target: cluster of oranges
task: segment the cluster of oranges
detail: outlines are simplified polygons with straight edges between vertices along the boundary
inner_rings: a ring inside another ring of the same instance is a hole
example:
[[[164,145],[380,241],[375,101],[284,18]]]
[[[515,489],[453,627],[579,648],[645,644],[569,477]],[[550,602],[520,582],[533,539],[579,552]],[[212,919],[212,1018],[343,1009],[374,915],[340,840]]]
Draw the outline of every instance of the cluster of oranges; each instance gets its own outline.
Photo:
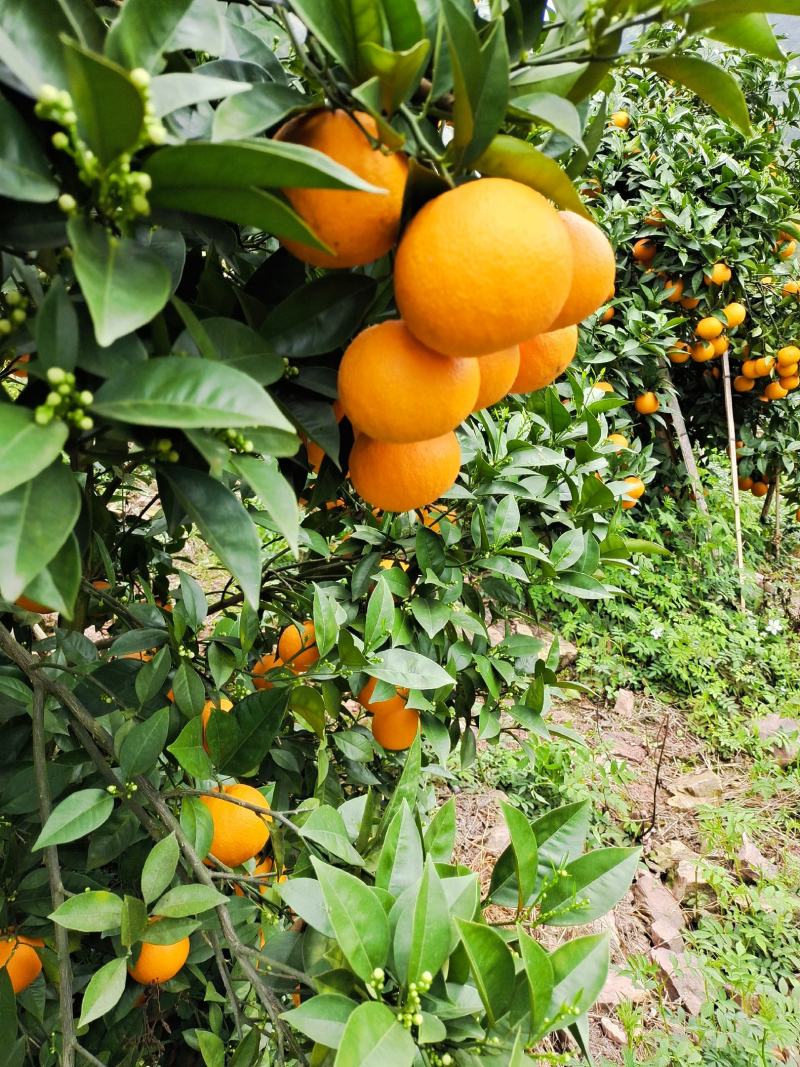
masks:
[[[741,368],[741,374],[734,379],[733,385],[735,390],[741,393],[753,391],[757,379],[771,377],[774,371],[778,376],[766,383],[759,399],[766,402],[781,399],[800,386],[800,348],[794,345],[781,347],[776,356],[764,356],[757,359],[745,359]]]
[[[745,492],[751,492],[754,497],[761,498],[766,497],[769,491],[770,486],[770,482],[768,478],[755,473],[754,476],[739,477],[738,481],[739,489]]]
[[[349,471],[354,488],[369,504],[387,511],[408,511],[431,504],[454,483],[462,461],[454,429],[472,412],[494,404],[510,392],[530,392],[552,383],[576,355],[578,323],[596,310],[613,290],[615,267],[613,248],[598,227],[575,213],[557,210],[542,195],[527,186],[506,178],[481,178],[456,187],[427,202],[408,225],[397,247],[394,265],[394,287],[399,316],[368,327],[354,339],[341,360],[338,383],[340,410],[351,422],[355,435]],[[283,244],[304,262],[327,267],[362,266],[389,252],[397,241],[408,162],[403,153],[387,153],[380,148],[375,123],[367,114],[322,110],[291,120],[276,135],[279,139],[316,148],[385,192],[289,189],[285,193],[296,211],[329,249],[327,253],[290,240]]]

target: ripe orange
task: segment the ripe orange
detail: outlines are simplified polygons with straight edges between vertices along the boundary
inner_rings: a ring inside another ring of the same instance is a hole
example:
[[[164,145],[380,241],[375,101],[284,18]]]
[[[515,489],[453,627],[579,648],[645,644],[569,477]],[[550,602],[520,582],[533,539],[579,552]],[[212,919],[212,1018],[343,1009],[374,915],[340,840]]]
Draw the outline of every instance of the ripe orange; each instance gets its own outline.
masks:
[[[698,341],[690,347],[690,351],[691,359],[696,362],[705,362],[713,359],[716,353],[712,342]]]
[[[265,653],[253,666],[251,673],[253,680],[254,689],[261,690],[271,689],[274,685],[265,677],[269,672],[283,665],[282,661],[279,657],[272,653]]]
[[[660,403],[655,393],[651,392],[646,392],[636,397],[634,404],[637,411],[641,414],[652,414],[659,411]]]
[[[225,713],[229,712],[233,706],[232,702],[226,698],[221,698],[217,706],[210,700],[206,701],[201,713],[203,747],[207,753],[209,750],[206,741],[206,729],[213,710],[218,710]]]
[[[373,118],[362,112],[355,112],[351,119],[345,111],[320,109],[291,119],[278,130],[274,139],[317,149],[384,192],[375,193],[340,189],[286,188],[284,194],[294,209],[331,252],[325,252],[291,240],[282,239],[284,247],[303,262],[325,267],[352,267],[372,262],[389,251],[397,239],[404,191],[408,172],[407,158],[401,153],[388,154],[372,145],[363,131],[377,138],[377,127]]]
[[[174,943],[164,945],[158,944],[142,943],[136,964],[128,967],[128,972],[135,981],[144,985],[154,985],[169,981],[180,971],[189,955],[190,947],[188,935]]]
[[[710,273],[704,275],[705,285],[715,285],[720,286],[731,279],[732,275],[731,269],[724,263],[721,262],[714,264]]]
[[[615,309],[612,305],[604,310],[600,317],[600,322],[606,324],[613,320],[615,313]]]
[[[413,742],[419,727],[419,715],[417,711],[403,707],[399,709],[375,714],[372,721],[372,730],[375,740],[385,749],[391,751],[398,751],[407,749]]]
[[[44,942],[37,938],[29,938],[23,935],[14,935],[6,932],[0,940],[0,970],[6,969],[14,994],[22,993],[38,976],[42,969],[42,962],[35,948],[44,946]]]
[[[613,433],[608,436],[607,440],[608,442],[617,446],[616,451],[618,452],[629,447],[629,443],[623,434]]]
[[[800,284],[796,280],[790,279],[783,284],[782,291],[783,295],[788,296],[800,294]]]
[[[722,312],[727,322],[728,328],[734,328],[740,325],[745,321],[747,314],[746,308],[740,302],[732,302],[725,307]]]
[[[309,466],[314,472],[318,474],[325,454],[321,446],[308,438],[304,438],[304,442],[306,450]],[[344,415],[344,411],[338,398],[332,405],[332,409],[337,422],[340,423]]]
[[[760,481],[755,481],[752,486],[752,494],[756,497],[760,498],[766,496],[769,490],[769,487],[766,482]]]
[[[794,345],[789,345],[781,348],[777,353],[778,366],[791,365],[800,362],[800,348]]]
[[[24,595],[17,598],[15,605],[23,610],[40,614],[47,614],[52,613],[53,609],[43,605],[24,596]]]
[[[480,379],[478,395],[473,405],[473,411],[478,411],[491,406],[499,401],[510,392],[519,372],[521,359],[519,345],[471,361],[478,364]]]
[[[600,391],[606,393],[614,393],[614,387],[609,382],[600,380],[602,381],[595,382],[592,388]]]
[[[698,307],[702,299],[698,297],[691,297],[683,296],[679,302],[682,308],[689,310],[693,310]]]
[[[394,512],[403,512],[430,505],[452,486],[457,477],[461,462],[460,447],[453,431],[432,439],[404,444],[379,442],[364,434],[359,435],[350,454],[350,474],[353,486],[362,498],[375,507]]]
[[[777,369],[779,376],[788,377],[792,377],[798,374],[798,364],[797,363],[789,365],[778,364]]]
[[[633,507],[645,492],[645,485],[639,476],[628,476],[624,480],[628,487],[625,491],[622,498],[622,507],[627,510]]]
[[[774,361],[769,357],[762,357],[758,359],[744,361],[742,365],[742,373],[745,377],[754,379],[765,376],[771,372]]]
[[[644,222],[648,225],[655,228],[662,228],[666,225],[666,221],[662,211],[656,207],[651,209],[645,217]]]
[[[630,124],[630,115],[624,110],[613,112],[610,118],[611,124],[620,129],[627,129]]]
[[[788,392],[792,391],[800,386],[800,376],[795,374],[787,376],[783,376],[779,378],[780,385]]]
[[[722,356],[729,348],[729,339],[723,334],[716,338],[710,342],[714,350],[714,356]]]
[[[556,380],[573,360],[577,349],[578,335],[578,326],[572,325],[559,330],[540,334],[520,344],[520,364],[518,373],[510,389],[511,393],[527,393],[543,388]]]
[[[673,364],[685,364],[690,358],[690,346],[685,342],[677,341],[668,352],[668,357]]]
[[[549,332],[580,322],[599,308],[608,298],[609,292],[613,292],[616,267],[614,251],[605,233],[594,223],[571,211],[561,211],[560,217],[566,229],[572,250],[573,271],[571,286],[565,302],[555,319],[548,327]]]
[[[377,683],[376,679],[371,677],[363,687],[358,695],[358,699],[362,706],[370,713],[383,715],[405,709],[408,690],[402,689],[396,689],[395,696],[376,702],[371,701]]]
[[[429,347],[452,356],[480,356],[503,350],[549,329],[567,299],[572,284],[573,258],[570,237],[556,209],[540,194],[526,186],[504,178],[484,178],[458,186],[427,202],[407,227],[397,250],[394,275],[396,303],[409,330]]]
[[[201,796],[200,800],[207,807],[212,818],[214,833],[209,853],[229,867],[237,867],[261,852],[269,838],[269,832],[266,820],[270,817],[215,797]],[[223,786],[223,793],[232,797],[267,809],[269,805],[261,793],[253,787],[242,783]]]
[[[792,239],[782,245],[779,249],[779,255],[780,259],[785,260],[792,258],[795,254],[797,246],[797,242]]]
[[[749,476],[744,477],[739,477],[738,482],[739,489],[746,492],[751,490],[753,486],[754,482],[753,478]]]
[[[306,620],[300,628],[295,622],[286,627],[281,633],[278,640],[277,650],[279,659],[296,674],[304,672],[319,660],[319,654],[315,639],[315,630],[314,623],[310,620]]]
[[[754,380],[744,375],[734,377],[733,384],[734,391],[742,393],[752,391],[755,384]]]
[[[717,319],[713,317],[705,317],[699,321],[695,329],[695,335],[704,340],[710,341],[720,336],[723,331],[723,324]]]
[[[672,280],[667,279],[664,284],[664,288],[666,295],[666,301],[672,303],[679,303],[682,299],[684,288],[684,283],[682,279]]]
[[[253,877],[263,876],[262,884],[259,887],[259,894],[264,895],[269,887],[267,876],[272,872],[274,864],[272,857],[265,857],[261,862],[256,865],[252,872]],[[243,897],[246,893],[239,884],[233,882],[233,891],[235,895]]]
[[[788,394],[788,390],[781,385],[779,381],[772,381],[764,388],[764,395],[771,400],[784,399]]]
[[[650,263],[655,257],[658,246],[654,239],[650,238],[641,238],[634,243],[632,251],[633,258],[638,262],[645,263]]]
[[[480,370],[475,360],[449,357],[433,350],[413,336],[401,320],[389,320],[369,327],[359,333],[346,350],[339,366],[338,379],[339,398],[344,411],[355,428],[377,440],[402,443],[435,437],[454,429],[473,409],[480,386]]]

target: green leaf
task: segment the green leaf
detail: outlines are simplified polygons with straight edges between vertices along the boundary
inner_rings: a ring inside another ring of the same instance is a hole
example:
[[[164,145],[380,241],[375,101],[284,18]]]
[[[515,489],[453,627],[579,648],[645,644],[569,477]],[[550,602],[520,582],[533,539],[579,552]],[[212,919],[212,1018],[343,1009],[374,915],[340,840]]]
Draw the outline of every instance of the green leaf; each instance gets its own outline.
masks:
[[[391,115],[411,96],[417,87],[424,72],[430,50],[430,42],[423,38],[407,49],[394,51],[386,48],[377,42],[366,42],[359,45],[359,56],[366,73],[377,78],[380,86],[381,108],[386,114]]]
[[[120,926],[123,903],[120,897],[108,891],[86,891],[69,898],[47,917],[64,928],[81,932],[95,932],[100,933],[114,930]]]
[[[564,1005],[576,1008],[581,1014],[590,1008],[603,988],[607,977],[609,965],[609,933],[604,933],[574,939],[564,943],[549,956],[553,972],[554,985],[548,1012],[550,1019],[555,1018]]]
[[[491,1027],[508,1010],[509,994],[513,987],[515,970],[512,956],[504,940],[498,932],[484,924],[455,918],[481,1000],[486,1010],[488,1020]]]
[[[320,883],[312,878],[294,877],[277,885],[276,890],[285,904],[310,926],[332,940],[336,935],[327,913],[325,901]]]
[[[210,778],[213,773],[213,768],[210,758],[203,745],[203,731],[201,717],[196,715],[186,725],[176,739],[168,746],[167,751],[171,753],[188,774],[197,778]]]
[[[452,686],[455,680],[443,668],[433,661],[417,653],[401,649],[391,649],[380,654],[376,664],[370,664],[368,671],[370,675],[380,680],[389,682],[396,686],[421,690],[438,688],[446,685]]]
[[[390,916],[390,921],[396,917],[393,947],[393,955],[399,978],[404,985],[417,981],[426,970],[434,975],[438,973],[450,954],[452,935],[450,909],[443,885],[432,859],[427,859],[422,877],[416,885],[409,886],[398,900]]]
[[[220,483],[202,472],[174,465],[164,469],[162,475],[174,494],[177,501],[191,522],[195,524],[204,540],[238,581],[247,602],[253,607],[258,607],[261,584],[260,540],[250,517],[237,497]]]
[[[410,606],[412,614],[421,627],[430,638],[434,637],[451,621],[453,612],[451,606],[429,598],[415,598],[412,601]]]
[[[205,857],[208,853],[212,842],[214,828],[211,815],[206,805],[201,802],[199,798],[186,796],[181,801],[180,824],[182,829],[198,854]]]
[[[113,797],[106,790],[96,789],[85,789],[72,794],[59,803],[52,811],[32,847],[34,851],[50,846],[70,842],[87,835],[104,824],[113,811],[114,803]]]
[[[174,831],[156,844],[149,853],[142,868],[141,879],[142,896],[146,904],[150,904],[165,890],[172,880],[175,874],[180,855],[180,849]]]
[[[197,1029],[195,1033],[198,1045],[205,1067],[224,1067],[225,1061],[225,1044],[219,1036],[211,1031]]]
[[[717,64],[691,56],[660,56],[646,61],[643,65],[655,71],[663,77],[678,82],[694,93],[722,117],[729,120],[746,135],[752,131],[746,100],[739,84],[734,76]]]
[[[315,842],[333,856],[352,866],[363,866],[364,861],[350,842],[343,818],[337,810],[327,805],[323,805],[313,810],[300,829],[300,836],[305,840]]]
[[[635,872],[641,852],[639,848],[612,848],[594,850],[570,862],[565,869],[568,875],[560,878],[556,884],[545,892],[540,902],[540,907],[543,920],[547,925],[558,926],[577,925],[593,921],[611,910],[622,897],[629,886]],[[577,902],[586,904],[575,909],[570,906]]]
[[[133,728],[125,737],[120,747],[119,756],[120,766],[128,778],[149,772],[155,765],[163,749],[168,735],[170,712],[169,707],[163,707]]]
[[[533,92],[514,97],[512,103],[512,112],[528,115],[562,133],[575,143],[579,148],[583,148],[583,133],[580,115],[575,105],[561,96],[547,92]]]
[[[80,493],[74,477],[68,468],[57,459],[52,465],[42,470],[31,480],[0,496],[0,592],[5,599],[13,602],[54,557],[70,535],[80,509]]]
[[[75,215],[68,223],[68,235],[73,248],[74,269],[90,311],[98,344],[103,347],[151,321],[163,307],[170,295],[171,281],[169,272],[158,255],[129,238],[117,238],[102,226]]]
[[[139,425],[187,428],[271,427],[291,432],[293,428],[264,390],[255,386],[252,378],[229,365],[193,357],[167,356],[126,367],[102,385],[95,396],[93,410],[104,417]]]
[[[339,62],[349,74],[355,74],[356,63],[355,42],[350,5],[350,0],[293,0],[293,10],[325,49]]]
[[[335,272],[313,281],[297,289],[268,313],[259,330],[279,356],[290,359],[302,359],[331,352],[349,340],[359,327],[367,310],[374,300],[377,284],[375,279],[362,274]]]
[[[82,1001],[78,1027],[85,1026],[109,1012],[119,1001],[125,988],[126,976],[126,959],[121,957],[109,961],[93,974],[85,990]]]
[[[57,275],[53,280],[39,309],[35,323],[38,360],[44,370],[56,366],[66,370],[73,370],[77,362],[79,330],[77,312],[66,291],[62,278]]]
[[[142,95],[122,68],[101,56],[97,55],[67,39],[64,44],[69,87],[77,117],[79,131],[104,168],[120,155],[133,149],[141,134],[144,116],[144,103]]]
[[[149,88],[151,100],[156,116],[162,116],[184,107],[203,102],[226,98],[231,99],[238,94],[246,93],[250,87],[245,83],[228,79],[209,76],[196,72],[191,74],[183,73],[171,73],[163,74],[152,79]]]
[[[330,593],[314,582],[313,591],[313,617],[316,645],[320,657],[324,657],[335,646],[339,630],[336,614],[336,602]]]
[[[237,745],[233,748],[220,768],[223,773],[236,776],[244,776],[254,773],[270,749],[282,725],[286,711],[288,690],[284,688],[274,688],[249,695],[237,703],[230,715],[234,716],[239,729]]]
[[[405,890],[419,881],[423,872],[424,859],[421,839],[415,820],[408,803],[404,801],[399,811],[390,824],[382,844],[375,874],[375,885],[390,892],[396,898]]]
[[[436,812],[426,828],[424,836],[424,843],[426,855],[430,855],[435,862],[450,863],[455,845],[456,829],[456,811],[455,798],[451,796]]]
[[[530,1031],[536,1036],[544,1026],[544,1022],[551,1000],[555,981],[552,964],[548,954],[539,943],[519,928],[519,948],[529,988],[531,1021]]]
[[[295,492],[281,473],[274,458],[257,458],[249,456],[234,456],[231,464],[236,472],[249,484],[278,530],[286,540],[293,554],[297,557],[300,519]]]
[[[60,420],[55,419],[46,426],[38,426],[31,411],[21,405],[0,404],[0,496],[32,479],[47,467],[59,456],[68,435],[67,425]]]
[[[25,588],[24,593],[30,599],[64,615],[68,619],[72,619],[81,579],[81,553],[75,533],[71,532],[68,538],[50,562]]]
[[[148,924],[147,908],[142,900],[126,894],[124,897],[120,928],[120,940],[123,946],[130,948],[137,942],[145,931]]]
[[[591,215],[573,184],[557,162],[530,144],[508,135],[502,134],[496,136],[483,154],[475,162],[475,167],[482,175],[508,178],[529,186],[555,202],[558,207],[575,212],[591,220]]]
[[[392,593],[386,580],[381,574],[377,580],[374,589],[369,598],[366,614],[364,634],[365,649],[370,650],[382,644],[391,634],[394,626],[395,616],[395,606]],[[412,610],[416,602],[412,601]]]
[[[394,49],[409,49],[425,36],[425,27],[417,5],[417,0],[381,0],[383,16]]]
[[[333,992],[314,996],[300,1004],[297,1008],[283,1013],[281,1017],[297,1030],[317,1044],[333,1049],[339,1048],[346,1024],[351,1014],[358,1006],[357,1002],[345,996]]]
[[[539,877],[540,883],[552,876],[553,872],[565,864],[581,855],[589,829],[590,801],[581,801],[550,810],[531,825],[538,843]]]
[[[165,918],[186,918],[219,906],[227,902],[228,898],[210,886],[200,884],[178,885],[171,889],[153,905],[153,913]]]
[[[526,816],[508,803],[500,803],[512,842],[498,860],[493,871],[489,892],[493,901],[521,911],[533,899],[538,870],[538,848],[535,834]]]
[[[182,659],[173,679],[172,689],[177,707],[188,717],[199,715],[205,701],[205,690],[201,679],[188,660]]]
[[[200,921],[189,919],[167,918],[159,918],[158,921],[146,925],[139,939],[142,943],[160,945],[171,945],[184,937],[189,936],[197,930],[201,925]]]
[[[319,105],[319,98],[309,96],[293,88],[271,82],[263,82],[249,87],[240,83],[240,88],[249,90],[236,96],[230,96],[219,105],[214,114],[212,129],[212,140],[216,142],[234,140],[251,137],[271,128],[291,115]]]
[[[771,60],[780,61],[785,60],[785,55],[780,46],[767,16],[763,13],[754,13],[712,17],[713,21],[703,14],[701,9],[690,14],[687,27],[691,32],[701,31],[706,36],[750,53],[757,54]],[[795,13],[800,14],[800,8]]]
[[[341,1036],[339,1048],[334,1063],[334,1067],[410,1067],[415,1060],[416,1046],[410,1035],[398,1022],[394,1013],[384,1003],[361,1003],[349,1017]]]
[[[285,371],[283,360],[276,355],[267,341],[257,332],[238,320],[222,317],[212,317],[198,320],[183,302],[173,298],[173,302],[182,314],[187,325],[187,332],[178,337],[173,347],[174,352],[202,355],[206,359],[218,360],[242,372],[263,386],[281,380]]]
[[[4,63],[30,91],[33,96],[37,95],[42,84],[49,83],[61,88],[67,88],[64,51],[60,35],[64,34],[91,47],[98,47],[102,41],[103,25],[91,5],[78,0],[0,0],[0,52]]]
[[[352,969],[362,980],[367,981],[371,978],[373,970],[386,964],[389,950],[390,938],[389,926],[385,911],[377,895],[359,879],[348,873],[330,866],[312,856],[312,864],[323,891],[326,908],[340,949]]]
[[[157,68],[163,53],[175,50],[175,38],[178,27],[192,5],[194,0],[171,0],[167,5],[161,0],[126,0],[111,26],[106,43],[106,53],[118,62],[130,68],[143,67],[151,71]]]
[[[52,177],[48,163],[38,143],[20,114],[0,95],[0,196],[19,201],[45,203],[55,200],[59,193],[59,187]]]

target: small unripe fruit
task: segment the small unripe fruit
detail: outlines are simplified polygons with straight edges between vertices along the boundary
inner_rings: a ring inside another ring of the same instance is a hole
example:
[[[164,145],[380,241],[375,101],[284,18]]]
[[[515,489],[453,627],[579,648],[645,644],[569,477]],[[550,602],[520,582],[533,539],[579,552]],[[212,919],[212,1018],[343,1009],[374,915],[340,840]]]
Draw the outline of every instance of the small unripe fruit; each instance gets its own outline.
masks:
[[[25,310],[21,308],[14,308],[11,313],[10,318],[15,325],[21,325],[27,320],[27,314]]]
[[[65,193],[60,195],[57,202],[60,210],[66,214],[72,214],[77,208],[77,202],[73,196]]]
[[[12,331],[12,325],[10,321],[3,317],[0,321],[0,336],[5,336],[9,335]]]
[[[66,373],[61,367],[52,367],[47,370],[46,375],[48,382],[53,385],[58,385],[66,380]]]
[[[66,133],[62,131],[58,131],[52,135],[51,141],[54,147],[59,150],[65,150],[69,145],[69,139]]]
[[[147,70],[143,68],[136,68],[131,70],[129,76],[132,83],[138,88],[142,89],[147,87],[150,83],[150,76]]]
[[[39,88],[38,98],[39,102],[46,104],[51,104],[56,102],[59,98],[59,92],[56,87],[46,83]]]

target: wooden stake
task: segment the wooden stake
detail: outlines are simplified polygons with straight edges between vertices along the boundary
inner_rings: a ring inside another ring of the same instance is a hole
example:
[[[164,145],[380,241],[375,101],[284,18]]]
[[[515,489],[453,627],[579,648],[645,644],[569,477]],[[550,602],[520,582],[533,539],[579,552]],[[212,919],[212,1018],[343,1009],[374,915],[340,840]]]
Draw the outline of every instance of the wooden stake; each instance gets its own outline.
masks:
[[[692,488],[698,508],[709,519],[709,510],[700,479],[690,439],[668,368],[662,367],[662,378],[668,387],[668,394],[670,398],[668,409],[672,419],[682,456]]]
[[[743,613],[746,609],[745,598],[745,580],[740,496],[738,474],[738,462],[736,450],[736,433],[733,408],[729,357],[727,351],[722,354],[724,394],[728,434],[729,456],[730,457],[735,528],[737,563],[740,593],[740,609]]]
[[[781,506],[780,483],[780,474],[776,472],[775,479],[775,508],[773,545],[776,559],[780,558],[781,542]]]

